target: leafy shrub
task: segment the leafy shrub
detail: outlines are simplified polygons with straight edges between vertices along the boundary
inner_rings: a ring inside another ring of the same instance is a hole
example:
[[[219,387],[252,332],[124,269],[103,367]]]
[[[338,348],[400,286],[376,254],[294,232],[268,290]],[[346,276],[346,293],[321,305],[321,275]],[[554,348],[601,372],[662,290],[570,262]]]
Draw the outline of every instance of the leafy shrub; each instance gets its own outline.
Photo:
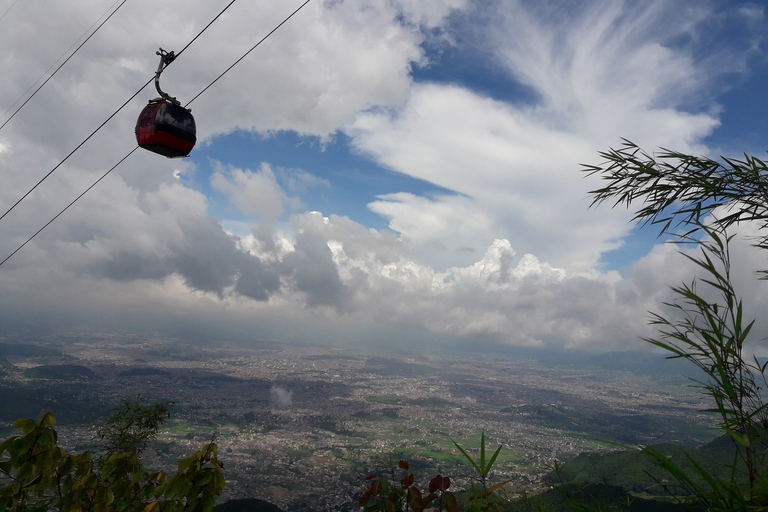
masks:
[[[661,226],[661,234],[679,226],[686,231],[676,234],[678,242],[698,245],[702,251],[697,257],[683,253],[706,277],[671,288],[677,299],[665,305],[671,310],[667,315],[653,314],[651,323],[658,327],[659,335],[647,342],[695,365],[704,377],[695,384],[715,405],[710,411],[720,416],[720,428],[733,442],[735,456],[730,463],[730,475],[725,479],[712,474],[690,457],[687,461],[692,469],[687,471],[650,446],[642,450],[662,467],[692,499],[705,504],[707,509],[727,511],[766,510],[768,503],[768,466],[766,462],[766,444],[768,440],[768,405],[762,392],[767,386],[766,365],[745,349],[754,321],[744,319],[744,307],[732,283],[729,227],[748,221],[755,223],[761,232],[753,244],[760,249],[768,249],[768,164],[746,154],[743,160],[724,158],[720,161],[664,150],[653,157],[626,140],[620,149],[601,153],[606,163],[587,167],[585,171],[603,178],[604,186],[591,192],[594,204],[610,201],[628,206],[639,201],[643,206],[635,213],[634,220]],[[746,468],[746,483],[739,470],[742,465]]]
[[[57,444],[58,437],[54,415],[48,412],[38,420],[24,419],[17,420],[14,426],[22,432],[0,443],[0,482],[5,484],[0,490],[0,512],[98,512],[125,511],[148,512],[210,512],[225,485],[215,443],[211,442],[182,460],[175,475],[158,472],[150,473],[139,463],[139,454],[144,445],[140,442],[129,442],[122,444],[109,444],[107,452],[102,459],[94,460],[89,452],[69,454]],[[152,407],[132,410],[135,419],[152,412]],[[129,451],[118,451],[124,447]]]
[[[474,483],[467,503],[461,503],[450,489],[452,483],[450,477],[439,474],[431,479],[425,492],[420,491],[418,487],[414,485],[415,475],[409,472],[410,466],[406,460],[400,460],[396,468],[392,463],[387,470],[389,478],[381,475],[371,474],[365,479],[371,482],[358,503],[367,511],[398,512],[408,511],[423,512],[429,507],[437,512],[482,511],[494,510],[500,503],[494,500],[494,492],[500,489],[510,481],[504,481],[491,486],[488,480],[489,474],[503,446],[499,446],[490,458],[486,458],[484,431],[481,436],[480,455],[477,461],[462,447],[454,441],[456,447],[468,461],[476,473],[468,478]]]

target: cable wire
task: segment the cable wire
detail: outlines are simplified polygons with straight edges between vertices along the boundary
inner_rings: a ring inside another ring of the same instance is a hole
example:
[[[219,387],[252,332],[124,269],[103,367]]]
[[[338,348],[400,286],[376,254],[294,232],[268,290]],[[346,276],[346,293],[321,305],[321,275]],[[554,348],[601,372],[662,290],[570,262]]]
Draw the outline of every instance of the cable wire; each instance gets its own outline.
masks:
[[[11,4],[2,15],[1,17],[0,15],[0,21],[2,21],[2,20],[14,6],[17,2],[19,0],[14,0]]]
[[[16,115],[56,74],[99,30],[126,2],[128,0],[123,0],[118,7],[113,10],[98,26],[74,51],[65,61],[61,63],[51,75],[25,100],[0,127],[0,130],[8,124]],[[13,105],[3,114],[4,117],[13,106]],[[26,94],[32,86],[30,86],[24,94]],[[17,100],[14,104],[18,102]]]
[[[104,121],[89,135],[79,144],[50,171],[0,216],[0,222],[17,206],[64,163],[104,126],[114,117],[150,83],[154,80],[154,75],[144,84],[125,102]],[[181,54],[185,50],[223,14],[236,0],[231,0],[229,4],[190,41],[177,55]]]
[[[134,153],[140,146],[136,146],[85,190],[49,221],[39,229],[22,244],[4,259],[0,263],[1,266],[17,253],[33,239],[100,182],[118,166]],[[206,91],[230,70],[241,61],[265,40],[310,2],[312,0],[307,0],[294,11],[243,55],[230,66],[189,101],[187,105],[191,103]],[[113,117],[145,87],[155,78],[152,78],[135,94],[101,125],[91,135],[95,134],[106,122]],[[217,17],[202,30],[201,33],[207,29],[226,9],[233,4],[235,0],[232,0]],[[179,54],[187,48],[201,34],[199,33],[195,38],[180,51]],[[37,185],[32,189],[14,205],[10,208],[12,209],[32,191]],[[84,140],[67,158],[86,142]],[[38,183],[38,185],[54,171],[52,170],[46,177]],[[0,219],[1,220],[8,212],[6,212]],[[64,162],[62,161],[54,170]]]
[[[176,59],[180,55],[193,43],[199,38],[202,33],[206,31],[218,18],[224,14],[224,12],[237,0],[231,0],[229,4],[216,16],[212,20],[191,40],[176,54]]]
[[[190,100],[185,106],[189,105],[196,99],[206,91],[229,71],[260,45],[265,40],[270,36],[289,20],[312,0],[307,0],[301,5],[252,47],[243,55],[238,59],[216,78],[207,86]]]
[[[66,211],[88,192],[93,188],[119,165],[134,153],[140,147],[137,146],[114,165],[84,191],[78,196],[56,215],[31,236],[22,244],[2,261],[0,263],[2,265],[18,252],[34,238]]]
[[[150,79],[125,102],[92,132],[50,171],[20,198],[4,213],[0,217],[0,221],[4,218],[19,204],[28,196],[54,172],[69,158],[115,116],[147,86],[151,83],[154,77]]]

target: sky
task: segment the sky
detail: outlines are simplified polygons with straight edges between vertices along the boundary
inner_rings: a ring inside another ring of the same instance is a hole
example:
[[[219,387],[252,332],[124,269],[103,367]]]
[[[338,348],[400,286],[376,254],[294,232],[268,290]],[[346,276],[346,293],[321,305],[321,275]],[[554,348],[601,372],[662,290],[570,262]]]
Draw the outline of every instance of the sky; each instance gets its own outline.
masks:
[[[637,229],[625,208],[590,207],[589,191],[601,186],[597,177],[586,177],[581,164],[600,164],[599,153],[630,139],[649,151],[663,147],[710,157],[763,154],[768,123],[764,84],[768,78],[765,6],[758,2],[717,1],[313,0],[200,96],[195,96],[301,4],[297,1],[239,0],[162,73],[161,87],[192,107],[199,139],[189,158],[169,159],[140,149],[0,268],[0,335],[6,338],[63,333],[131,333],[212,342],[289,342],[376,346],[385,351],[399,346],[526,347],[615,350],[645,348],[639,337],[651,335],[647,316],[670,298],[668,287],[693,278],[693,268],[651,228]],[[116,13],[0,132],[0,207],[4,212],[149,80],[158,65],[157,48],[179,51],[229,3],[218,0],[125,1]],[[0,124],[119,2],[95,1],[0,0],[0,105]],[[0,258],[4,258],[136,146],[133,130],[139,111],[157,93],[149,85],[0,222]],[[754,271],[764,267],[764,256],[748,246],[749,225],[733,248],[738,288],[751,314],[768,306],[765,284],[754,280]],[[755,339],[768,336],[768,329],[757,323]]]

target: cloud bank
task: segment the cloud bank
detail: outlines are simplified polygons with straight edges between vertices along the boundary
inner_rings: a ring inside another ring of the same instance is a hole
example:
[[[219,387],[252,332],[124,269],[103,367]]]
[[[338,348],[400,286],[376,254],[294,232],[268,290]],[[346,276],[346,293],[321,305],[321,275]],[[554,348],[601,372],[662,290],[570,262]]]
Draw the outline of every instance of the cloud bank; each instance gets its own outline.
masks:
[[[759,39],[762,11],[742,15],[695,2],[493,2],[401,1],[313,2],[193,105],[201,146],[215,145],[229,134],[247,131],[268,137],[286,129],[329,145],[343,133],[355,153],[391,171],[435,185],[442,193],[371,190],[368,210],[386,219],[389,229],[376,229],[333,211],[306,211],[302,197],[328,187],[341,187],[310,168],[288,169],[275,162],[215,162],[208,177],[195,160],[169,161],[143,152],[132,157],[0,269],[0,335],[32,329],[150,329],[181,334],[202,323],[211,337],[254,339],[306,339],[323,330],[327,339],[367,332],[420,333],[521,346],[638,347],[638,335],[647,335],[646,314],[666,298],[666,287],[692,275],[673,248],[658,246],[622,272],[604,270],[600,260],[629,234],[628,212],[588,209],[587,191],[597,186],[577,170],[623,136],[651,148],[659,145],[706,153],[705,139],[718,125],[720,108],[713,99],[725,78],[746,69],[748,52],[733,44],[701,56],[712,20],[730,16]],[[225,5],[176,0],[152,8],[130,2],[0,134],[0,207],[7,209],[153,73],[156,46],[178,50]],[[109,5],[93,0],[40,13],[20,2],[0,24],[0,45],[11,50],[0,55],[0,105],[10,105]],[[0,224],[0,252],[9,254],[133,146],[132,127],[147,90]],[[283,3],[237,3],[163,75],[164,86],[180,99],[191,98],[290,11]],[[440,51],[464,45],[484,47],[492,66],[531,93],[517,101],[476,90],[460,81],[414,81],[413,69],[439,65]],[[766,304],[764,293],[752,283],[748,270],[761,262],[747,247],[738,247],[745,271],[744,286],[758,307]],[[214,218],[208,210],[215,193],[229,204],[231,218]],[[238,222],[238,234],[223,227]]]

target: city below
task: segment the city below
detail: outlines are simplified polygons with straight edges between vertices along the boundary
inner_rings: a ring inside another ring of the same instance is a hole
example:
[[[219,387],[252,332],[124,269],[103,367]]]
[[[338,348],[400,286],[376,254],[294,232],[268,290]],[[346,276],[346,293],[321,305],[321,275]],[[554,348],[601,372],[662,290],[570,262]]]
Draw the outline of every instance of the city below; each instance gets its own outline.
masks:
[[[228,486],[218,502],[234,498],[260,498],[288,510],[325,511],[358,510],[357,501],[366,487],[365,477],[401,459],[408,460],[421,486],[438,473],[451,476],[458,488],[467,487],[467,465],[454,442],[476,454],[483,432],[490,450],[503,445],[492,475],[494,481],[511,480],[505,490],[511,495],[543,489],[542,479],[555,461],[564,462],[585,451],[606,451],[664,441],[696,446],[714,438],[713,418],[699,411],[707,406],[683,376],[660,368],[673,363],[653,354],[576,355],[539,359],[496,354],[403,354],[324,347],[270,346],[259,348],[190,345],[174,340],[113,336],[61,335],[52,340],[3,340],[0,344],[0,432],[5,438],[13,433],[12,421],[21,417],[37,417],[49,410],[57,417],[61,445],[72,451],[95,449],[94,426],[105,419],[113,407],[140,395],[151,401],[170,402],[171,415],[143,459],[150,470],[174,471],[176,462],[216,436]]]

